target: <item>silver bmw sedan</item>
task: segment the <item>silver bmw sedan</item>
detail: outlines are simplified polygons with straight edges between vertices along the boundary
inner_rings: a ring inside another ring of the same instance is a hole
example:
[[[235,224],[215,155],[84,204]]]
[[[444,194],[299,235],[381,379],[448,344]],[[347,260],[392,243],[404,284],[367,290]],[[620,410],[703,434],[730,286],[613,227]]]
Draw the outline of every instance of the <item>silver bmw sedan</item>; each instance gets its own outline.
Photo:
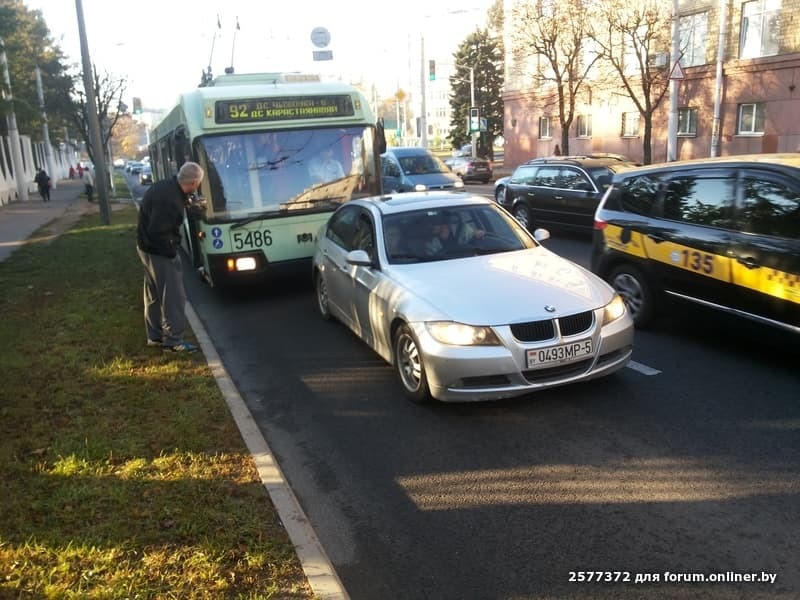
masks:
[[[545,229],[529,233],[505,210],[489,199],[462,193],[424,192],[353,200],[338,208],[317,235],[312,267],[318,307],[323,318],[341,321],[394,367],[405,394],[414,402],[495,400],[604,376],[624,367],[631,358],[634,326],[623,301],[607,283],[583,268],[551,252],[538,242],[550,236]]]

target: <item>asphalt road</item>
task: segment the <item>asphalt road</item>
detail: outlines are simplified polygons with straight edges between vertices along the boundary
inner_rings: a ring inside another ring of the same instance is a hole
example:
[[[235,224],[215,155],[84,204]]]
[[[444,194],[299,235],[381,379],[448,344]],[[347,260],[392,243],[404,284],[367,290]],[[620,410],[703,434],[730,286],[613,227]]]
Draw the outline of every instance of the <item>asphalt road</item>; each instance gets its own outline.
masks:
[[[319,319],[308,271],[248,291],[213,291],[187,272],[188,296],[274,452],[352,598],[459,599],[797,598],[800,593],[800,414],[797,340],[737,321],[681,308],[659,320],[651,330],[636,332],[635,365],[605,379],[496,403],[416,406],[404,399],[390,367],[341,325]],[[578,262],[588,264],[588,238],[555,235],[546,245]],[[761,582],[762,574],[775,574],[775,582]]]

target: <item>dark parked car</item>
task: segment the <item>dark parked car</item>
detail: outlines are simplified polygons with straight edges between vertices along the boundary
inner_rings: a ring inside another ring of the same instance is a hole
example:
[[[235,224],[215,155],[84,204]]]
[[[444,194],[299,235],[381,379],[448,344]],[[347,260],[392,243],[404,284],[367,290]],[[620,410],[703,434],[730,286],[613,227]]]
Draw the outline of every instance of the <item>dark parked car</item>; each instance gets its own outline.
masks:
[[[639,168],[616,175],[596,212],[591,269],[609,282],[624,298],[637,326],[646,325],[667,298],[691,302],[777,327],[800,335],[800,154],[762,154],[666,163]]]
[[[495,200],[513,214],[521,224],[530,230],[540,227],[560,227],[591,232],[594,220],[594,213],[614,173],[636,165],[610,157],[594,158],[580,157],[537,158],[518,166],[510,177],[498,180],[495,185]]]
[[[482,158],[473,158],[469,156],[452,156],[443,161],[450,169],[454,173],[465,182],[470,181],[479,181],[483,183],[487,183],[491,180],[493,173],[492,164],[488,159]]]

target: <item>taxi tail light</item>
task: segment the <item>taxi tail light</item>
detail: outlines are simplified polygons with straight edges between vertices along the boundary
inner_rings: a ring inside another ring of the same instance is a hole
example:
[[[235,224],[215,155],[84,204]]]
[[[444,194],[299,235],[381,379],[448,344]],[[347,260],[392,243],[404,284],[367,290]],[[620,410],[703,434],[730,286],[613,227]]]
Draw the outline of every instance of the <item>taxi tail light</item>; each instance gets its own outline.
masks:
[[[597,231],[603,231],[608,225],[607,221],[600,219],[595,218],[593,226],[593,229]]]

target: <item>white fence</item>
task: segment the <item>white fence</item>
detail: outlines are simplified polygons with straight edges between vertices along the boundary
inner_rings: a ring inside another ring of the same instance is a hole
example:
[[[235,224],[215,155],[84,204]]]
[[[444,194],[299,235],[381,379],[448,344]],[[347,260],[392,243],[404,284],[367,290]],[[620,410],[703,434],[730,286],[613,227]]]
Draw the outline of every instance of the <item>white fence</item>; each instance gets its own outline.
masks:
[[[36,185],[33,180],[39,169],[44,168],[48,173],[55,185],[59,179],[63,179],[68,177],[70,162],[63,150],[51,146],[54,173],[50,173],[46,158],[45,146],[43,142],[32,143],[29,137],[19,135],[22,165],[22,173],[15,173],[11,154],[11,140],[7,137],[0,138],[0,206],[19,200],[18,181],[23,181],[27,189],[30,200],[36,190]]]

